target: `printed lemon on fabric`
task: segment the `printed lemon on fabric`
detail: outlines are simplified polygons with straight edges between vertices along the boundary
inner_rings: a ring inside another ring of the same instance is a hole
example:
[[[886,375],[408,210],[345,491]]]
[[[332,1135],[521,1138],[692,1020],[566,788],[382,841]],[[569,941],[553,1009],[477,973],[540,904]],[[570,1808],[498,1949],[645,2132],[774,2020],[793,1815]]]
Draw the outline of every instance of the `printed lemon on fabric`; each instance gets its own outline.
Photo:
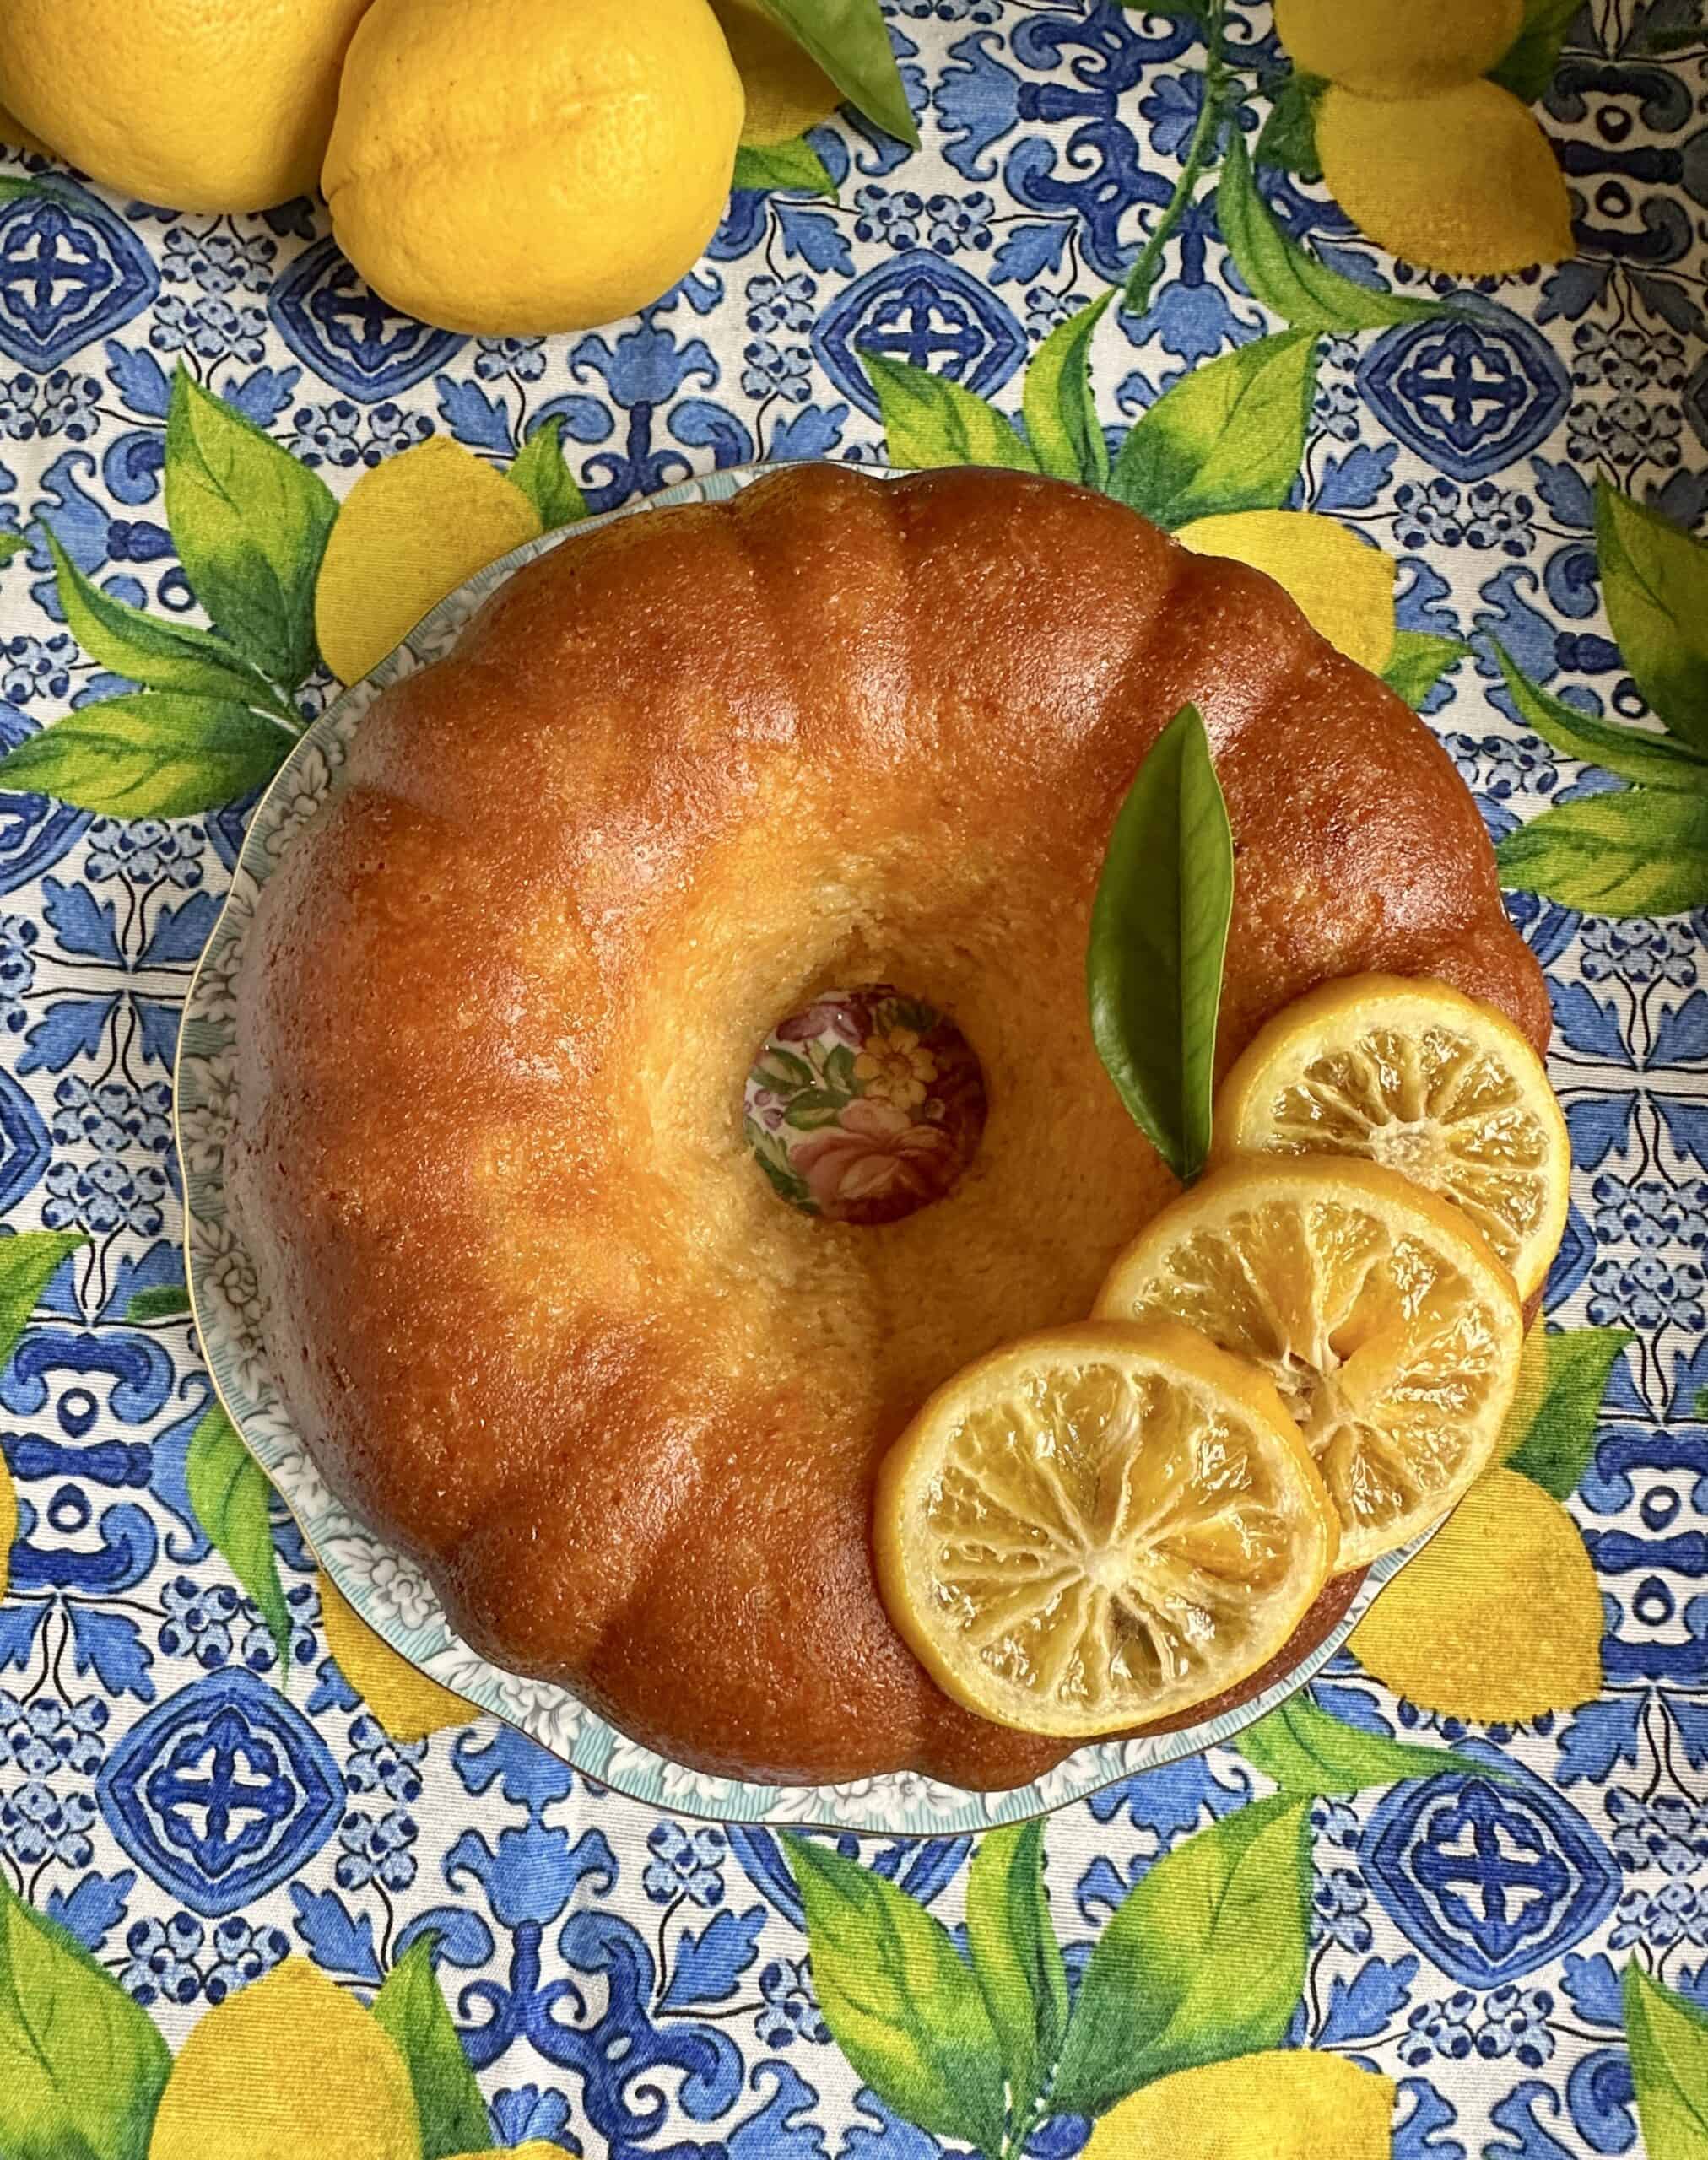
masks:
[[[1420,1708],[1485,1722],[1516,1722],[1576,1707],[1601,1693],[1603,1612],[1595,1573],[1576,1526],[1559,1503],[1523,1475],[1500,1468],[1478,1483],[1426,1547],[1380,1596],[1351,1638],[1351,1649],[1372,1674]]]
[[[1165,2076],[1119,2104],[1097,2124],[1085,2148],[1086,2160],[1388,2160],[1397,2089],[1390,2080],[1335,2055],[1300,2050],[1277,2051],[1239,2057]]]
[[[386,461],[359,480],[341,507],[322,563],[315,597],[316,628],[326,663],[343,683],[354,683],[385,658],[430,609],[485,564],[541,533],[540,514],[521,490],[489,465],[444,437],[435,437]]]
[[[805,51],[767,14],[759,0],[711,0],[742,83],[745,100],[745,115],[740,135],[743,144],[766,148],[795,139],[830,117],[841,100],[835,85]]]
[[[467,1724],[480,1714],[477,1709],[404,1660],[363,1622],[322,1570],[316,1575],[323,1625],[330,1650],[343,1676],[362,1696],[379,1723],[392,1738],[407,1741],[421,1738],[435,1730]]]
[[[1396,631],[1394,591],[1397,570],[1392,559],[1333,518],[1311,512],[1274,510],[1223,513],[1188,522],[1175,536],[1194,553],[1232,558],[1269,575],[1289,594],[1314,629],[1349,657],[1373,672],[1381,673],[1392,656]]]
[[[1463,276],[1499,275],[1565,259],[1574,252],[1570,197],[1553,148],[1530,109],[1489,74],[1510,49],[1524,23],[1521,0],[1451,0],[1451,4],[1420,8],[1401,0],[1277,0],[1276,30],[1299,69],[1328,82],[1315,113],[1316,149],[1325,181],[1340,206],[1368,235],[1394,254],[1431,269]]]

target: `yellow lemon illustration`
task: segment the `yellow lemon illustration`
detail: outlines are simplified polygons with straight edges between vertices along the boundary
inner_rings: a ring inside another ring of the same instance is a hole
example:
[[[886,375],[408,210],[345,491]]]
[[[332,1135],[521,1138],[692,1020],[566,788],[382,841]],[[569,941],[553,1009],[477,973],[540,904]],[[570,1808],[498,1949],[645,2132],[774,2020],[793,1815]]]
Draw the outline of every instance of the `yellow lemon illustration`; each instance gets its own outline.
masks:
[[[495,34],[488,0],[375,0],[351,44],[322,179],[338,241],[365,279],[393,306],[448,328],[478,333],[548,334],[608,322],[656,300],[692,266],[713,234],[727,198],[744,107],[740,80],[708,0],[506,0],[501,34]]]
[[[1523,0],[1275,0],[1275,30],[1297,68],[1376,99],[1411,98],[1457,86],[1484,75],[1503,57],[1520,34],[1524,17]]]
[[[1432,269],[1467,276],[1496,275],[1567,258],[1574,252],[1569,194],[1552,148],[1532,113],[1511,92],[1479,79],[1434,96],[1397,101],[1377,100],[1332,84],[1323,95],[1316,115],[1316,145],[1326,181],[1341,207],[1365,234],[1397,256]]]
[[[396,2045],[369,2012],[302,1958],[292,1958],[214,2008],[192,2030],[175,2061],[153,2125],[148,2160],[419,2160],[422,2141],[409,2073]]]
[[[17,1532],[18,1514],[15,1492],[8,1466],[0,1458],[0,1598],[3,1598],[8,1587],[11,1551]]]
[[[541,532],[541,520],[533,505],[501,474],[445,437],[435,437],[390,459],[362,478],[343,504],[321,565],[316,594],[316,634],[325,662],[343,683],[356,682],[387,655],[433,607],[484,564]]]
[[[1230,557],[1268,575],[1288,592],[1319,634],[1357,663],[1379,674],[1392,656],[1396,633],[1394,590],[1397,568],[1391,559],[1334,519],[1312,512],[1278,510],[1225,513],[1195,521],[1181,528],[1175,537],[1198,554]]]
[[[829,117],[840,102],[840,93],[817,63],[765,10],[758,0],[711,0],[741,80],[745,99],[745,117],[741,132],[741,142],[760,148],[794,139]]]
[[[322,1571],[317,1575],[322,1619],[329,1649],[344,1678],[360,1693],[380,1725],[396,1740],[416,1740],[444,1727],[468,1724],[481,1714],[473,1704],[441,1687],[403,1660],[367,1626]]]
[[[455,2156],[453,2160],[563,2160],[564,2146],[543,2141],[531,2140],[516,2147],[489,2148],[482,2152]]]
[[[1521,1473],[1497,1468],[1476,1486],[1442,1530],[1379,1596],[1351,1638],[1351,1648],[1370,1671],[1411,1702],[1443,1714],[1484,1721],[1520,1721],[1575,1707],[1600,1693],[1603,1612],[1595,1574],[1577,1527],[1561,1504]]]
[[[105,186],[179,210],[241,212],[261,209],[313,190],[332,127],[344,53],[368,0],[5,0],[0,9],[0,100],[57,154]]]
[[[1262,2052],[1163,2076],[1116,2107],[1097,2123],[1086,2148],[1086,2160],[1389,2160],[1396,2092],[1392,2082],[1339,2057],[1303,2050]]]

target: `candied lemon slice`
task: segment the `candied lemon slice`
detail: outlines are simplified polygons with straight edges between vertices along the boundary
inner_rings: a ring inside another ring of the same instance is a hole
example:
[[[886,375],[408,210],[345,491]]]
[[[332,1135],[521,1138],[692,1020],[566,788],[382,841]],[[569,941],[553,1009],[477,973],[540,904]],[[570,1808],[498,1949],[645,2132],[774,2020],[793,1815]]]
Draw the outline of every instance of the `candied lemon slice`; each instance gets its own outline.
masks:
[[[1260,1032],[1227,1076],[1215,1103],[1214,1160],[1246,1153],[1352,1155],[1386,1165],[1452,1200],[1477,1224],[1527,1299],[1542,1288],[1565,1229],[1570,1199],[1569,1133],[1541,1059],[1506,1017],[1437,981],[1368,975],[1331,983],[1287,1007]]]
[[[1163,1212],[1116,1262],[1097,1303],[1100,1319],[1181,1320],[1267,1373],[1301,1428],[1341,1515],[1341,1566],[1360,1566],[1412,1537],[1451,1508],[1494,1458],[1520,1372],[1522,1311],[1511,1275],[1454,1206],[1394,1171],[1371,1164],[1324,1158],[1242,1159],[1215,1172]]]
[[[884,1461],[873,1524],[880,1585],[894,1623],[945,1693],[979,1714],[1022,1731],[1074,1737],[1114,1732],[1197,1704],[1235,1685],[1279,1652],[1329,1578],[1338,1545],[1337,1514],[1297,1430],[1268,1380],[1186,1330],[1166,1322],[1146,1328],[1088,1325],[1028,1337],[968,1367],[932,1397]]]

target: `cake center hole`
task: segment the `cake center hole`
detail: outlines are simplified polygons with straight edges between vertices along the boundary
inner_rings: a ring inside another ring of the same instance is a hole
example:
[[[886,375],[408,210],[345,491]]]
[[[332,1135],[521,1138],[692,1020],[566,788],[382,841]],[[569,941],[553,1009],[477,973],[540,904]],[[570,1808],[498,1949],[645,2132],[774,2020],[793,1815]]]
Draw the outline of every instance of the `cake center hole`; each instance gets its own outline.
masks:
[[[864,1225],[890,1223],[945,1197],[976,1153],[987,1110],[982,1071],[969,1042],[947,1012],[889,983],[825,991],[772,1028],[748,1073],[743,1098],[744,1130],[754,1155],[777,1196],[802,1212],[830,1221]]]

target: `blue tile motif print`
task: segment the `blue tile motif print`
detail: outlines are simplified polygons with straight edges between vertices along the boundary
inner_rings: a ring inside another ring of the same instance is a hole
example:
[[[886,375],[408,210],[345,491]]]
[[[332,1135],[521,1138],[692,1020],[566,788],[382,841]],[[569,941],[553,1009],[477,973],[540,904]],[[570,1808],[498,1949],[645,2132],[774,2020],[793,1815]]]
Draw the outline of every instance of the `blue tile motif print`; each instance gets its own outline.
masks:
[[[274,1522],[291,1629],[287,1660],[194,1518],[186,1465],[209,1396],[182,1320],[133,1319],[137,1293],[179,1279],[178,1197],[162,1111],[188,975],[229,883],[248,803],[193,820],[119,823],[30,796],[0,796],[0,1232],[58,1224],[85,1234],[0,1380],[0,1439],[20,1506],[10,1594],[0,1608],[0,1870],[75,1933],[170,2037],[292,1953],[365,1993],[424,1931],[490,2106],[493,2139],[637,2159],[700,2148],[743,2160],[936,2160],[947,2142],[899,2121],[851,2072],[821,2018],[780,1826],[703,1824],[695,1779],[681,1773],[661,1815],[622,1800],[493,1720],[409,1742],[390,1740],[328,1657],[311,1556]],[[39,521],[103,591],[162,617],[199,620],[168,532],[162,467],[169,377],[181,363],[344,493],[388,456],[438,435],[498,466],[549,416],[596,510],[749,457],[884,456],[862,349],[922,361],[1018,414],[1025,364],[1052,328],[1122,274],[1165,200],[1201,109],[1190,26],[1162,14],[1084,0],[895,0],[890,10],[925,138],[911,159],[842,115],[813,134],[839,199],[742,192],[695,273],[637,320],[555,339],[463,338],[400,317],[362,284],[309,204],[238,220],[176,215],[68,181],[0,204],[0,545],[30,541],[0,567],[0,742],[115,689],[66,629]],[[1292,2038],[1375,2062],[1397,2082],[1403,2160],[1552,2159],[1639,2151],[1619,1970],[1639,1947],[1683,1993],[1708,2001],[1708,1307],[1701,1223],[1708,1165],[1708,915],[1609,921],[1515,894],[1511,911],[1550,976],[1559,1083],[1581,1172],[1547,1303],[1560,1323],[1635,1327],[1575,1500],[1605,1602],[1607,1693],[1596,1704],[1485,1736],[1398,1702],[1343,1660],[1319,1691],[1347,1723],[1478,1753],[1490,1770],[1317,1803],[1308,1978]],[[1708,505],[1708,395],[1699,226],[1708,195],[1704,58],[1634,55],[1637,0],[1595,0],[1541,109],[1571,186],[1582,252],[1561,267],[1467,289],[1457,315],[1324,342],[1298,506],[1333,513],[1395,559],[1402,628],[1474,643],[1429,713],[1494,832],[1606,784],[1512,722],[1487,646],[1496,637],[1532,678],[1592,716],[1633,718],[1635,691],[1602,609],[1591,489],[1598,471],[1689,524]],[[1117,1902],[1166,1854],[1267,1790],[1235,1752],[1132,1776],[1049,1822],[1050,1897],[1075,1979]],[[1232,269],[1208,202],[1183,219],[1145,323],[1107,317],[1097,348],[1098,414],[1114,440],[1182,373],[1276,327]],[[973,1839],[958,1832],[840,1842],[959,1929]],[[1276,215],[1352,276],[1395,273],[1315,183],[1265,177]],[[1252,80],[1278,61],[1267,8],[1239,4]],[[1057,2122],[1030,2151],[1071,2160],[1084,2128]]]

